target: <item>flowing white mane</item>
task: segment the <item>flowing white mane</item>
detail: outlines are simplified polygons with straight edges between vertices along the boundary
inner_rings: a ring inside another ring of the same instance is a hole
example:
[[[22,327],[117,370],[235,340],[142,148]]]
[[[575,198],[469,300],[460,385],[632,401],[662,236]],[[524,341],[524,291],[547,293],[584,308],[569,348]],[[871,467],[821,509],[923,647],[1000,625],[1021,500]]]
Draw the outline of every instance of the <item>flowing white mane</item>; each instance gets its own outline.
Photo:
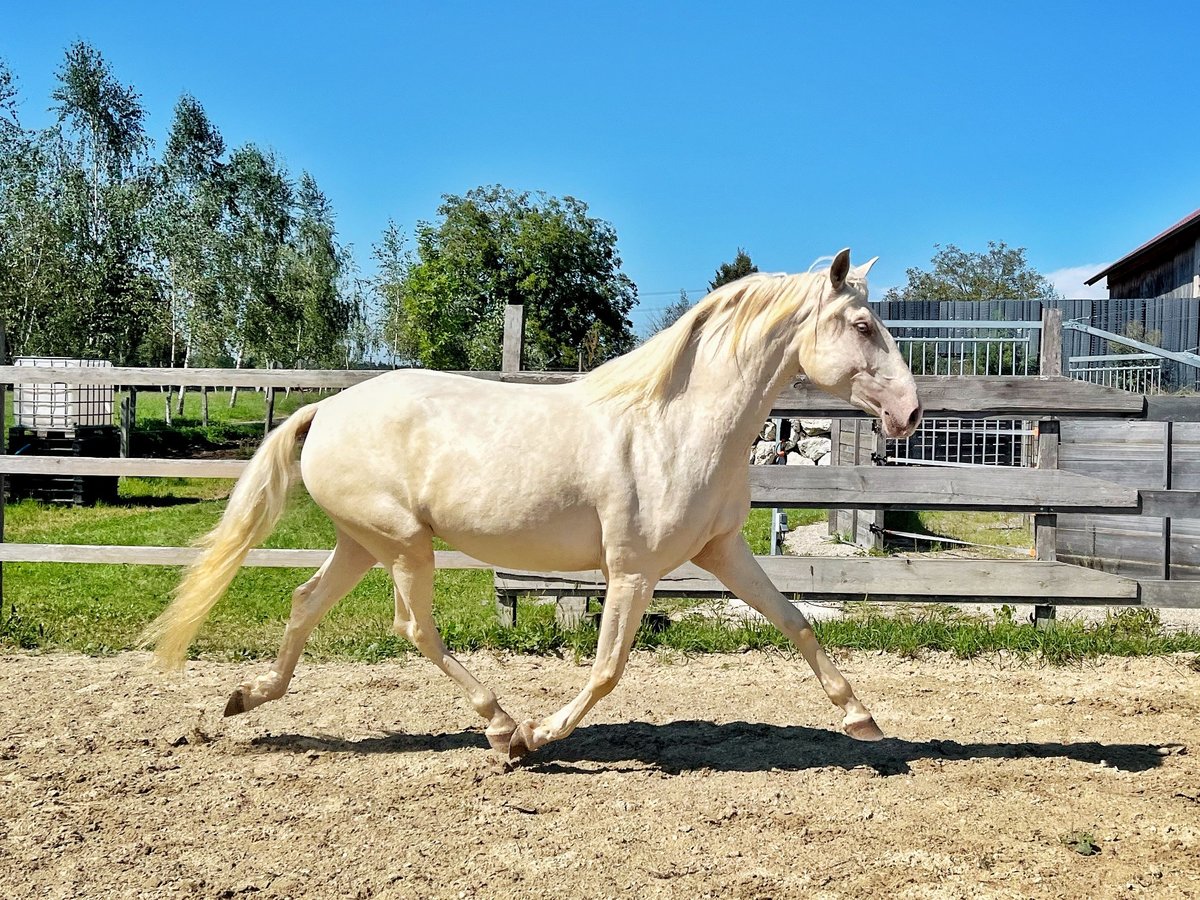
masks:
[[[752,274],[720,287],[708,294],[671,326],[626,355],[608,362],[581,380],[595,400],[620,400],[634,406],[665,404],[685,386],[693,355],[703,336],[724,332],[730,355],[738,358],[749,342],[765,342],[785,321],[796,327],[809,320],[813,312],[826,316],[843,307],[848,294],[839,294],[839,302],[822,304],[829,282],[827,269],[819,272],[796,274]]]

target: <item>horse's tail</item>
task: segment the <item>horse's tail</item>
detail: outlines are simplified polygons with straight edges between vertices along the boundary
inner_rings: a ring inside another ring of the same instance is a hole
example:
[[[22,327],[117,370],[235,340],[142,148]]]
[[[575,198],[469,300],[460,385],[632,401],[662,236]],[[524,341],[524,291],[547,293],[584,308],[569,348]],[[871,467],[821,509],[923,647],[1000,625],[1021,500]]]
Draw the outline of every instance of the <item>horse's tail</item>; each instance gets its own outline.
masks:
[[[145,629],[139,640],[140,647],[154,646],[157,665],[166,670],[181,669],[189,646],[211,609],[228,588],[250,549],[268,536],[283,513],[288,492],[296,476],[295,450],[300,438],[308,432],[319,403],[302,407],[267,436],[236,484],[221,521],[197,543],[205,550],[186,572],[166,610]]]

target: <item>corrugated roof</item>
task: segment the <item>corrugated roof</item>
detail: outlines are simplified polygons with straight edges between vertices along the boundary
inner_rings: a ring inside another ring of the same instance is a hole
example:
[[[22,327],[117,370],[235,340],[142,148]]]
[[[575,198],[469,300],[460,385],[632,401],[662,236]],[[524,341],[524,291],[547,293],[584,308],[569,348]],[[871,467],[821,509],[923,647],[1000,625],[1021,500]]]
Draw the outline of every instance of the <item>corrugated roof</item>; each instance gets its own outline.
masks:
[[[1190,225],[1200,220],[1200,208],[1124,256],[1084,283],[1088,285],[1093,285],[1114,270],[1131,260],[1164,242]]]

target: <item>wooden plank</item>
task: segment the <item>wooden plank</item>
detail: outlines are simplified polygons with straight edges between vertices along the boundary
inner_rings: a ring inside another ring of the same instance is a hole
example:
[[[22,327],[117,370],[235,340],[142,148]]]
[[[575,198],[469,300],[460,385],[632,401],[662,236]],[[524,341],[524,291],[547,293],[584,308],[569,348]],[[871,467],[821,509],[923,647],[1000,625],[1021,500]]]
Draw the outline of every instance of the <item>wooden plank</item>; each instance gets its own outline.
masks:
[[[1037,470],[1043,472],[1059,471],[1060,434],[1059,422],[1054,420],[1043,420],[1038,423],[1037,458]],[[1056,537],[1057,515],[1040,513],[1034,516],[1034,543],[1036,558],[1046,560],[1054,560],[1056,556]],[[1035,618],[1046,619],[1052,612],[1040,606],[1035,612]],[[1061,351],[1061,312],[1058,321],[1059,330],[1058,345]],[[1043,344],[1046,336],[1043,331]]]
[[[1200,397],[1151,396],[1146,398],[1147,411],[1146,418],[1156,421],[1187,422],[1191,423],[1200,422]]]
[[[917,376],[916,381],[927,416],[1039,418],[1049,416],[1140,418],[1145,415],[1145,400],[1137,395],[1072,379],[1035,376]],[[377,370],[217,369],[188,369],[109,367],[30,367],[0,366],[0,383],[54,383],[144,386],[174,385],[200,387],[257,387],[341,389],[385,373]],[[836,417],[858,418],[867,414],[812,387],[802,386],[784,389],[771,414],[775,416]],[[457,374],[506,382],[532,384],[560,384],[581,377],[576,373],[546,372],[462,372]],[[1200,410],[1195,411],[1193,420],[1200,421]]]
[[[525,329],[525,308],[523,303],[511,303],[506,303],[502,349],[502,371],[506,373],[516,373],[522,369]]]
[[[203,552],[197,547],[169,547],[145,546],[2,543],[0,547],[0,561],[11,562],[156,565],[177,566],[189,565]],[[331,552],[327,549],[257,549],[250,551],[244,565],[250,567],[316,568],[322,564]],[[456,569],[475,568],[491,568],[489,565],[457,551],[435,551],[435,563],[438,568]]]
[[[1040,374],[1044,376],[1062,376],[1062,311],[1058,308],[1043,307],[1041,318],[1041,330],[1039,352],[1039,364]]]
[[[1137,490],[1077,474],[1054,470],[1012,469],[994,467],[960,468],[852,466],[830,467],[763,466],[750,468],[752,506],[777,507],[903,509],[963,509],[1023,512],[1104,511],[1138,511],[1139,502]]]
[[[1142,418],[1145,414],[1145,399],[1138,395],[1069,378],[1034,376],[915,376],[925,416],[970,418],[989,417],[1025,418],[1078,417]],[[817,417],[856,417],[866,415],[845,402],[831,398],[809,385],[800,384],[784,390],[775,404],[773,415]]]
[[[1200,491],[1164,490],[1141,491],[1141,508],[1136,491],[1068,472],[1048,479],[1039,470],[959,469],[952,470],[862,466],[830,467],[770,467],[750,467],[753,505],[828,508],[853,504],[866,508],[981,509],[1103,511],[1200,519]],[[10,456],[0,455],[0,477],[12,474],[216,478],[237,479],[249,462],[242,460]]]
[[[1099,604],[1138,601],[1137,582],[1123,577],[1055,562],[1008,560],[856,558],[758,557],[758,561],[781,593],[846,599],[947,598],[982,601]],[[498,591],[550,594],[603,594],[605,582],[600,571],[540,573],[496,569],[495,582]],[[684,564],[659,582],[655,593],[664,596],[730,594],[714,577],[692,564]]]
[[[1193,609],[1200,608],[1200,581],[1143,579],[1139,581],[1140,590],[1139,595],[1140,605],[1155,608],[1186,608]]]
[[[23,474],[61,476],[65,475],[217,478],[238,478],[249,462],[245,460],[128,458],[56,457],[28,455],[0,457],[0,475]]]
[[[110,367],[72,367],[0,366],[0,383],[49,384],[88,384],[150,386],[172,385],[198,387],[262,387],[336,389],[348,387],[382,374],[379,370],[233,369]]]

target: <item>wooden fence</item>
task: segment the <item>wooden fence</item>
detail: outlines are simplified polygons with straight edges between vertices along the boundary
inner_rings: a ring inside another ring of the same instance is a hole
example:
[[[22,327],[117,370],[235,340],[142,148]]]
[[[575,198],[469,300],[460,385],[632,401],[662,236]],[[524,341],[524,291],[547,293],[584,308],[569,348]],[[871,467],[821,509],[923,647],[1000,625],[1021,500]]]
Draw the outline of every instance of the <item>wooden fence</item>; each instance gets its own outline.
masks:
[[[752,503],[758,507],[803,506],[816,508],[994,510],[1035,514],[1039,561],[863,559],[764,558],[762,562],[783,592],[811,599],[863,599],[887,601],[977,601],[1200,607],[1200,584],[1163,578],[1131,578],[1055,562],[1053,531],[1058,513],[1085,513],[1200,518],[1200,490],[1139,490],[1057,470],[1057,418],[1150,420],[1163,422],[1200,421],[1200,400],[1140,396],[1060,377],[973,377],[923,376],[916,379],[926,415],[956,417],[1008,416],[1040,421],[1042,470],[918,469],[871,466],[751,468]],[[6,387],[14,383],[114,384],[119,386],[250,387],[343,389],[380,373],[359,371],[93,368],[39,368],[0,366],[0,422]],[[0,456],[0,482],[13,473],[168,477],[237,477],[244,461],[112,458]],[[178,566],[192,561],[199,551],[192,548],[3,543],[3,502],[0,498],[0,593],[3,562],[105,563]],[[496,572],[496,586],[502,614],[508,617],[516,592],[577,595],[601,592],[600,573]],[[855,419],[863,415],[847,404],[800,385],[784,390],[771,415]],[[666,577],[658,593],[675,595],[723,593],[723,587],[690,564]],[[325,559],[328,549],[272,550],[253,550],[246,565],[315,567]],[[478,378],[527,383],[560,383],[577,375],[510,371],[464,373]],[[459,552],[439,551],[436,564],[444,568],[492,567]]]

